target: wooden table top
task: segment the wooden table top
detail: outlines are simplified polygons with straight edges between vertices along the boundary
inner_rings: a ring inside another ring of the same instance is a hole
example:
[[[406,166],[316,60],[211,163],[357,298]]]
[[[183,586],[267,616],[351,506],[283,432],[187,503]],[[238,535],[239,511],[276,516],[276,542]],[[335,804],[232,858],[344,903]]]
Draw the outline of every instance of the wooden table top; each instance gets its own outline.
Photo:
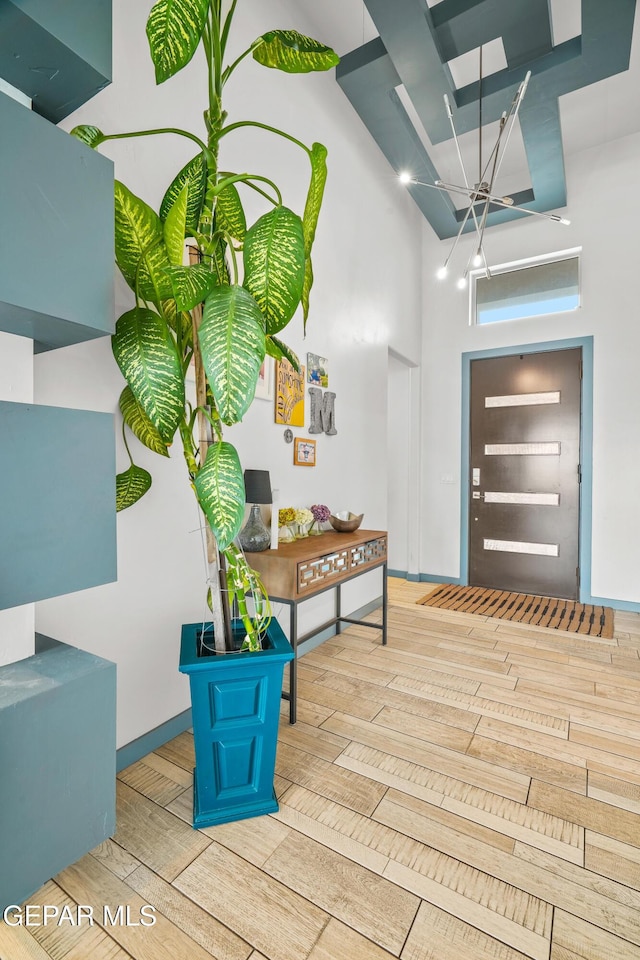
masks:
[[[386,536],[386,531],[359,529],[349,533],[339,533],[332,530],[293,541],[279,543],[277,550],[268,550],[260,552],[259,556],[263,557],[280,558],[298,562],[314,557],[332,553],[371,540]],[[251,553],[250,561],[259,555]]]

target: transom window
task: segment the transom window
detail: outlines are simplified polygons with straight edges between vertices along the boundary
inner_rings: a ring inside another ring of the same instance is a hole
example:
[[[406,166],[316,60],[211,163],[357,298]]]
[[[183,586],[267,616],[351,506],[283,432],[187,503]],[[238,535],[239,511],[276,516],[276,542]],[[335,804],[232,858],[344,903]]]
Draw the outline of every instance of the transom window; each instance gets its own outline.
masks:
[[[470,301],[470,323],[483,324],[534,317],[576,310],[580,305],[580,249],[576,248],[542,257],[490,267],[491,276],[487,277],[484,269],[471,271]]]

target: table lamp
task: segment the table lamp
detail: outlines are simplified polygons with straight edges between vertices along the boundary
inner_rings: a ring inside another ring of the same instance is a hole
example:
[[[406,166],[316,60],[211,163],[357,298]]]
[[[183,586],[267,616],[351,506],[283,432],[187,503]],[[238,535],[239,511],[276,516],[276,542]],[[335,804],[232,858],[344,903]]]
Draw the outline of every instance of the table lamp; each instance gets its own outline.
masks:
[[[246,523],[238,537],[239,543],[246,552],[259,552],[268,549],[271,544],[271,534],[264,524],[261,512],[260,505],[272,503],[272,495],[269,472],[265,470],[244,470],[244,477],[246,502],[250,505],[250,512]]]

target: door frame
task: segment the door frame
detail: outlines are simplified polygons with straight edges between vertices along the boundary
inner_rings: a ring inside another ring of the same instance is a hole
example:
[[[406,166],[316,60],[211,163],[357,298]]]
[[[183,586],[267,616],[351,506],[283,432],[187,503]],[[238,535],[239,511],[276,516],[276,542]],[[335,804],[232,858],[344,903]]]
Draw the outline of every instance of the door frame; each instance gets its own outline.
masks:
[[[580,576],[579,601],[591,602],[592,508],[593,401],[593,336],[582,337],[502,347],[462,353],[462,366],[461,495],[460,584],[469,585],[469,509],[470,487],[470,394],[471,360],[582,348],[583,369],[581,395],[580,460],[582,471],[579,506],[579,556]]]

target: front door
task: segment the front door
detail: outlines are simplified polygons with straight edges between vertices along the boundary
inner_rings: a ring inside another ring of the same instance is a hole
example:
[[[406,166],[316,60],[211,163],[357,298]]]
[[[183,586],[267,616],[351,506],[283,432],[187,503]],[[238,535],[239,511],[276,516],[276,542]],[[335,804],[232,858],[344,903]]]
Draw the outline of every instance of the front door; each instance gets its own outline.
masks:
[[[471,362],[471,424],[469,526],[469,584],[524,593],[578,599],[579,585],[579,534],[580,430],[582,349],[572,349],[475,360]]]

